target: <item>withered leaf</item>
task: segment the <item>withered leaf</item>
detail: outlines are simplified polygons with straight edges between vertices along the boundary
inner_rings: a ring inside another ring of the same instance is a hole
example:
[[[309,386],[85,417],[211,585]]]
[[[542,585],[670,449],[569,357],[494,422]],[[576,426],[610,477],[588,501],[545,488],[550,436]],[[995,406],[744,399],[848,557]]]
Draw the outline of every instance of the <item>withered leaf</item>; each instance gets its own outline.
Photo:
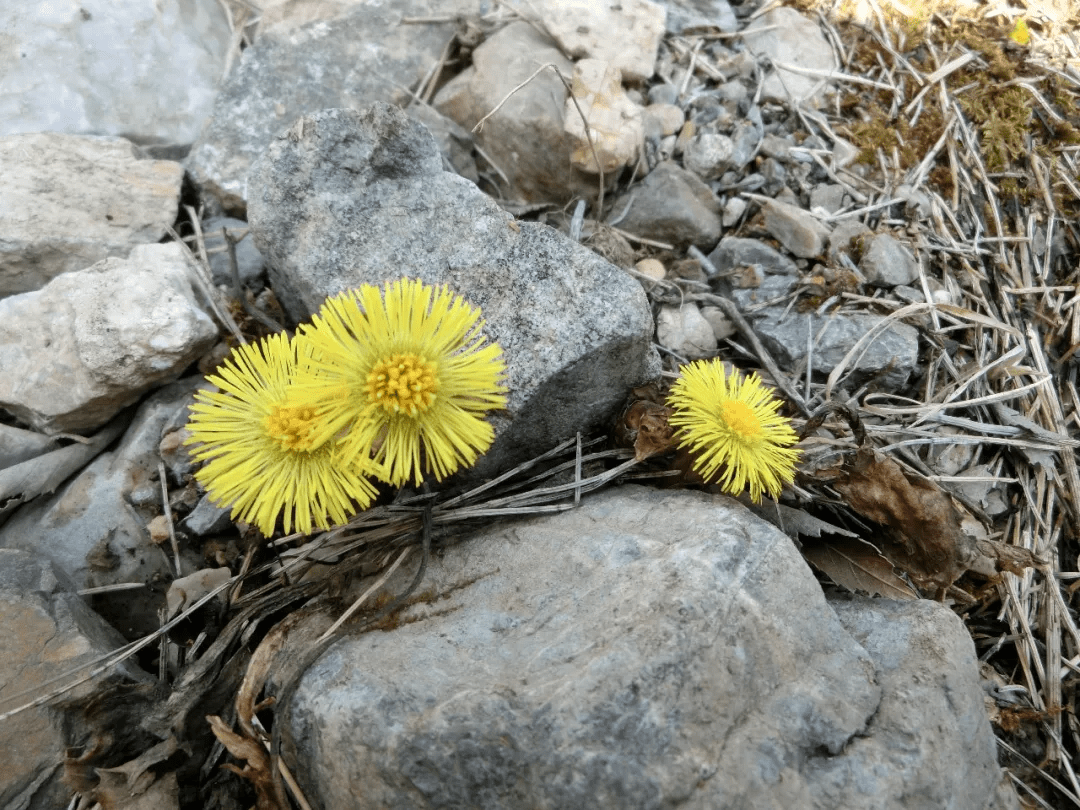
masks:
[[[664,453],[673,447],[673,428],[667,423],[672,411],[664,405],[646,400],[638,400],[627,408],[620,421],[619,431],[634,448],[636,460],[641,461],[652,456]]]
[[[837,537],[822,541],[810,543],[803,547],[804,557],[838,585],[852,591],[860,591],[889,598],[904,600],[913,600],[919,597],[902,578],[895,573],[894,566],[872,545],[855,537]]]
[[[906,471],[897,463],[871,448],[863,445],[849,460],[840,479],[833,485],[855,512],[887,528],[881,539],[881,549],[895,565],[908,573],[919,587],[935,587],[940,595],[971,566],[978,555],[973,539],[963,532],[961,516],[948,495],[929,479]]]
[[[275,788],[271,767],[270,755],[261,742],[233,731],[229,727],[219,716],[206,716],[215,736],[234,757],[247,763],[243,768],[228,763],[223,767],[250,781],[256,793],[256,810],[287,810],[288,805],[280,801]]]
[[[793,508],[780,503],[754,504],[745,496],[738,499],[758,516],[780,529],[797,542],[803,537],[820,538],[823,533],[854,538],[859,537],[855,533],[820,519],[801,509]]]

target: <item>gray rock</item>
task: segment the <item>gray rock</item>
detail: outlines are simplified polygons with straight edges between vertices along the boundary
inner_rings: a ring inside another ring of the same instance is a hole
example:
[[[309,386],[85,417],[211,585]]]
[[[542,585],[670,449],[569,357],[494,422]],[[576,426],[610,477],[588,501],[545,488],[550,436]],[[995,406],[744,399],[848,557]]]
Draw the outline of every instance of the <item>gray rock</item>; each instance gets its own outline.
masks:
[[[626,0],[617,4],[589,3],[567,3],[563,0],[533,0],[528,3],[510,3],[528,20],[528,13],[539,14],[543,28],[559,43],[561,50],[575,60],[586,58],[602,60],[619,69],[625,79],[631,82],[645,81],[652,77],[659,44],[665,32],[665,12],[663,6],[648,0]]]
[[[208,495],[204,495],[193,510],[185,517],[181,524],[183,528],[198,537],[216,534],[226,530],[232,523],[230,517],[230,509],[226,507],[220,507],[211,502]]]
[[[781,64],[819,71],[832,71],[837,69],[836,59],[832,48],[818,25],[792,8],[778,7],[758,17],[748,25],[743,34],[743,40],[748,50],[758,58],[766,57],[775,65],[766,75],[760,91],[762,100],[819,106],[824,98],[824,91],[832,85],[818,77],[782,70]]]
[[[746,209],[747,205],[746,201],[739,197],[732,197],[727,200],[723,206],[722,221],[722,226],[725,228],[733,227],[739,221]]]
[[[734,127],[731,134],[731,140],[733,147],[729,162],[732,168],[743,169],[754,157],[763,138],[763,130],[759,121],[741,120]],[[760,120],[760,113],[757,114]]]
[[[422,104],[412,104],[405,111],[409,118],[425,126],[434,138],[444,159],[444,168],[453,171],[474,183],[478,182],[479,176],[476,163],[473,157],[474,143],[473,135],[430,105]]]
[[[790,252],[799,258],[812,258],[821,255],[824,250],[829,229],[810,213],[793,205],[773,200],[763,203],[764,221],[766,229]]]
[[[326,296],[367,283],[380,285],[386,280],[406,276],[447,285],[483,311],[488,334],[502,345],[508,366],[509,410],[491,416],[498,438],[473,472],[478,475],[520,460],[609,417],[630,388],[658,372],[658,359],[650,344],[654,328],[646,296],[634,278],[545,225],[516,222],[470,182],[445,171],[429,133],[389,105],[379,103],[363,113],[333,109],[305,119],[274,143],[252,170],[249,220],[258,246],[268,258],[275,291],[293,318],[304,319],[319,307]]]
[[[657,317],[657,341],[663,346],[681,357],[688,359],[696,359],[713,356],[716,352],[718,345],[712,325],[705,319],[696,304],[688,303],[681,306],[662,305]]]
[[[54,449],[58,446],[56,438],[33,431],[24,430],[0,423],[0,470],[13,466],[23,461],[34,458]]]
[[[648,91],[648,100],[650,105],[675,105],[678,99],[678,89],[675,85],[665,83],[651,86]]]
[[[121,138],[72,136],[45,132],[0,138],[0,163],[4,168],[4,181],[0,186],[0,297],[38,289],[60,273],[83,269],[109,256],[126,257],[135,243],[157,243],[175,220],[184,170],[179,163],[142,159],[130,142]]]
[[[719,273],[726,273],[734,269],[747,266],[760,268],[766,274],[797,276],[798,270],[794,262],[771,247],[756,239],[733,237],[724,237],[708,257]]]
[[[529,83],[506,98],[520,84],[525,81],[543,64],[554,64],[567,79],[573,75],[573,65],[559,50],[555,43],[543,36],[529,23],[518,21],[506,26],[477,47],[473,54],[473,64],[448,82],[435,96],[434,107],[469,131],[504,100],[504,104],[486,120],[481,131],[475,134],[477,142],[509,182],[511,187],[502,190],[506,197],[528,202],[566,200],[578,189],[595,191],[595,179],[585,183],[576,179],[569,162],[574,140],[563,130],[563,110],[568,95],[564,85],[550,69],[542,71]]]
[[[0,299],[0,368],[0,405],[44,433],[87,431],[100,427],[154,386],[177,378],[196,358],[212,346],[218,335],[217,327],[196,301],[179,244],[137,245],[128,259],[107,259],[87,269],[60,275],[40,290]]]
[[[770,312],[755,323],[755,330],[780,364],[788,369],[806,368],[808,335],[813,342],[813,371],[822,374],[827,374],[832,371],[859,339],[884,320],[881,316],[864,313],[821,315],[811,314],[788,314],[786,318],[780,313]],[[894,389],[903,385],[914,370],[918,354],[918,332],[914,327],[894,321],[877,334],[848,367],[858,378],[880,375],[879,384],[886,389]]]
[[[153,583],[176,576],[165,554],[150,541],[145,525],[162,510],[160,484],[156,481],[158,457],[157,450],[164,425],[178,412],[186,412],[191,392],[200,378],[188,378],[161,388],[140,407],[117,449],[102,454],[53,495],[36,499],[20,507],[0,529],[0,548],[25,550],[50,560],[81,588],[132,582]],[[130,639],[158,628],[157,610],[165,604],[162,594],[147,589],[95,597],[95,609]],[[199,558],[184,550],[185,574],[199,568]]]
[[[828,237],[828,254],[830,261],[836,264],[841,263],[841,255],[845,254],[849,259],[861,255],[866,238],[871,236],[873,232],[863,223],[856,218],[848,218],[837,221]]]
[[[658,166],[612,205],[618,227],[639,236],[680,246],[695,245],[704,250],[710,250],[721,236],[720,203],[708,186],[695,175],[667,160]]]
[[[788,137],[783,137],[773,134],[767,134],[762,137],[760,149],[761,153],[768,157],[772,157],[784,161],[788,160],[791,157],[790,150],[793,145],[792,140]]]
[[[683,162],[684,167],[705,181],[718,178],[731,167],[731,160],[734,150],[734,144],[728,136],[715,133],[703,133],[690,141],[684,149]]]
[[[892,287],[913,283],[919,276],[918,265],[913,255],[894,236],[882,233],[866,240],[862,257],[858,266],[868,282],[879,287]]]
[[[822,788],[817,792],[818,806],[847,807],[863,806],[981,808],[988,806],[1001,778],[995,739],[985,710],[976,655],[971,636],[955,613],[932,601],[899,602],[882,599],[856,598],[846,602],[830,601],[840,622],[872,658],[883,695],[868,736],[854,739],[841,757],[822,757],[814,767]],[[893,800],[892,804],[852,803],[843,797],[857,795],[857,785],[869,774],[877,774],[876,795]]]
[[[709,29],[716,27],[726,33],[733,33],[739,29],[739,22],[727,0],[662,0],[662,4],[667,10],[667,29],[672,33],[681,34],[688,29],[701,28]]]
[[[217,0],[84,0],[78,3],[7,3],[3,20],[5,62],[0,74],[0,134],[42,132],[119,135],[143,143],[190,144],[210,111],[218,82],[225,69],[231,31],[223,8]]]
[[[844,187],[838,184],[822,184],[814,188],[810,194],[810,209],[820,208],[831,214],[843,209],[845,193]]]
[[[251,163],[281,131],[303,115],[331,107],[360,108],[380,99],[405,104],[410,98],[406,88],[415,87],[437,61],[447,40],[455,33],[451,15],[476,13],[478,5],[470,0],[403,0],[394,3],[362,4],[343,17],[313,22],[294,30],[271,30],[243,52],[242,58],[224,82],[208,122],[185,163],[193,178],[230,212],[242,212],[247,195],[247,176]],[[449,21],[418,24],[401,24],[404,17],[444,17]]]
[[[4,699],[3,710],[8,711],[57,687],[53,679],[119,648],[125,640],[89,609],[68,577],[47,561],[32,552],[0,549],[0,679]],[[0,770],[0,805],[7,810],[40,810],[67,807],[74,791],[61,782],[63,761],[69,746],[89,745],[92,732],[73,719],[45,705],[20,712],[0,723],[0,751],[4,751],[4,765]],[[86,698],[107,683],[120,680],[153,681],[129,661],[100,678],[74,687],[67,698]]]
[[[232,274],[227,246],[221,234],[222,228],[226,228],[235,239],[248,230],[248,225],[245,221],[226,217],[216,217],[205,220],[202,225],[213,281],[215,285],[225,285],[231,290],[233,286]],[[236,246],[236,257],[239,276],[242,286],[250,286],[257,283],[264,269],[264,261],[249,233]]]
[[[934,605],[917,612],[878,607],[879,614],[899,617],[898,633],[888,637],[872,604],[861,617],[853,604],[842,626],[790,539],[727,497],[627,486],[586,499],[579,509],[485,530],[431,560],[425,586],[442,598],[412,605],[392,632],[375,632],[337,642],[306,673],[285,712],[285,744],[296,750],[300,783],[326,808],[520,807],[872,808],[903,810],[912,806],[908,786],[929,791],[927,806],[982,810],[994,786],[993,738],[984,716],[970,641],[961,645],[959,624]],[[964,764],[956,758],[966,746],[973,752]],[[916,624],[923,616],[932,622],[925,633]],[[400,570],[397,588],[412,574]]]

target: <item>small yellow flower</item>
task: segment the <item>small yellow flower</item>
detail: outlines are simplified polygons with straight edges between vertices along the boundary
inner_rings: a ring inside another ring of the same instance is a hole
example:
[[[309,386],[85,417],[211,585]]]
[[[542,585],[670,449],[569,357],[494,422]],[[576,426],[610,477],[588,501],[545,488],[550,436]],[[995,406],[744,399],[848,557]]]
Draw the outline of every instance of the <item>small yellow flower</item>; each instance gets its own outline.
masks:
[[[682,367],[682,375],[672,387],[668,402],[673,411],[668,423],[679,429],[678,442],[696,456],[695,469],[707,482],[723,467],[719,480],[724,491],[737,496],[749,485],[751,498],[756,503],[760,502],[763,491],[776,499],[784,482],[793,482],[795,464],[801,451],[791,447],[798,439],[787,419],[777,413],[781,403],[765,388],[757,375],[726,374],[722,362],[715,359],[711,361],[698,361]]]
[[[285,532],[311,532],[313,527],[324,529],[344,522],[358,509],[367,508],[377,491],[361,470],[335,463],[332,444],[317,444],[315,410],[292,403],[289,397],[291,379],[296,369],[298,343],[279,333],[258,343],[238,346],[225,361],[216,374],[207,377],[220,391],[198,391],[187,428],[192,436],[184,443],[199,445],[190,453],[198,460],[207,462],[195,475],[215,503],[232,506],[232,517],[253,524],[266,536],[272,535],[279,513],[283,513]]]
[[[315,408],[320,417],[319,440],[340,437],[338,445],[345,463],[372,457],[386,481],[398,487],[411,479],[418,485],[429,471],[439,480],[472,463],[492,445],[494,430],[484,417],[489,410],[505,408],[504,364],[500,347],[481,336],[481,313],[444,287],[434,288],[416,280],[400,280],[380,289],[368,285],[327,299],[310,326],[301,326],[299,337],[309,349],[311,359],[297,379],[298,400]]]

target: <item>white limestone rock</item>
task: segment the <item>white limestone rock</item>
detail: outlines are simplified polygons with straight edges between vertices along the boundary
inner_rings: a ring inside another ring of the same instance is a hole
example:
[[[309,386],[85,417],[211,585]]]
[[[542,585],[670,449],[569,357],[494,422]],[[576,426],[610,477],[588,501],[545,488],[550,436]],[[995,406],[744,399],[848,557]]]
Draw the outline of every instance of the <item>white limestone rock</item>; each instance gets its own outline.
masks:
[[[219,330],[195,298],[180,245],[172,244],[135,246],[128,259],[108,258],[86,269],[60,275],[40,290],[0,299],[0,368],[0,406],[43,432],[86,432],[101,426],[152,387],[177,378],[198,356],[212,347]]]
[[[0,297],[38,289],[63,272],[83,269],[109,256],[127,256],[134,244],[157,243],[176,219],[184,168],[177,162],[142,159],[129,140],[110,137],[87,137],[44,132],[0,137],[0,163],[4,168],[4,179],[0,186]]]

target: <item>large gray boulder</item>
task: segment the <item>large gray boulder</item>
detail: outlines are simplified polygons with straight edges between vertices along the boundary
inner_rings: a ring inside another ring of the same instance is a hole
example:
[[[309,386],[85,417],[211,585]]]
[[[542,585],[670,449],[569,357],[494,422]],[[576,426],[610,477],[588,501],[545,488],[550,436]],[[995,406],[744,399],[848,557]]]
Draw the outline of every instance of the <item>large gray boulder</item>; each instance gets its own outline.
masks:
[[[949,808],[983,810],[1000,777],[970,639],[959,621],[940,605],[857,601],[840,606],[841,621],[791,540],[728,497],[627,486],[589,498],[577,509],[482,531],[432,559],[423,588],[433,596],[407,609],[392,632],[373,632],[335,643],[304,675],[282,720],[305,790],[325,808],[543,807],[694,808]],[[411,572],[389,586],[400,588]]]
[[[508,369],[508,408],[490,417],[496,429],[496,442],[473,471],[482,476],[523,460],[610,417],[632,387],[656,375],[660,363],[651,344],[653,321],[643,288],[629,275],[544,224],[517,222],[469,181],[444,170],[432,135],[390,104],[377,104],[362,112],[330,109],[301,119],[272,145],[253,168],[250,180],[249,221],[256,245],[267,259],[271,281],[279,298],[294,319],[308,318],[328,296],[364,284],[382,285],[386,280],[408,277],[447,286],[483,311],[487,334],[502,345]]]

